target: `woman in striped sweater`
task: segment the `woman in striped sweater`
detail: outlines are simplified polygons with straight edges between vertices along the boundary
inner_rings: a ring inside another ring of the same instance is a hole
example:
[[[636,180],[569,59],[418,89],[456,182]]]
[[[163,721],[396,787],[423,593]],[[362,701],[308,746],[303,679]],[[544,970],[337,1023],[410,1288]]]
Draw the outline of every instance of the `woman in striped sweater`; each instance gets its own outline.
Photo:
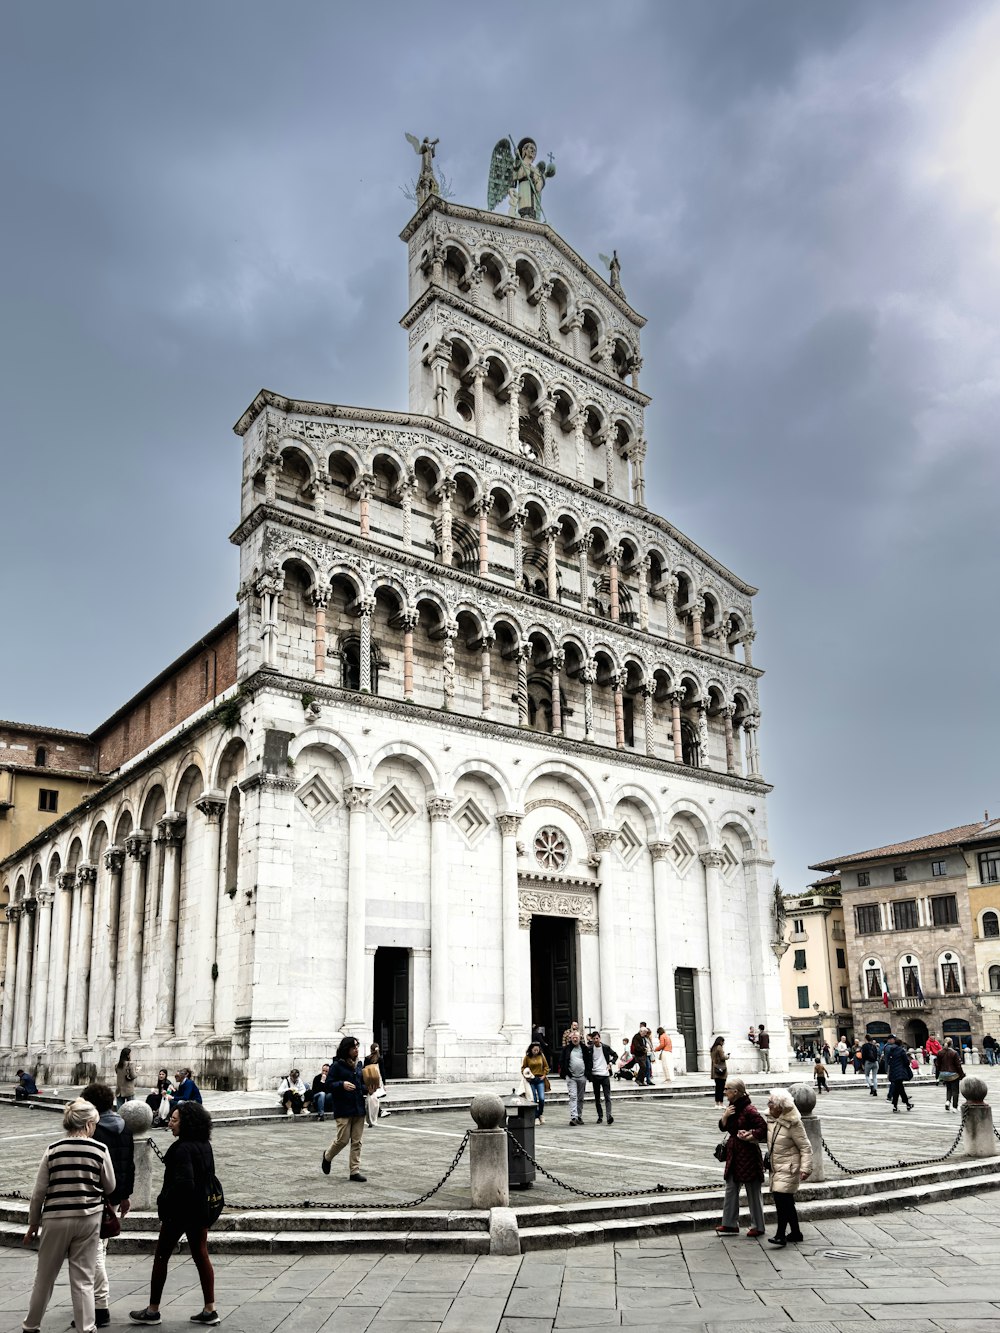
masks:
[[[41,1230],[36,1274],[28,1311],[22,1325],[23,1333],[39,1333],[42,1319],[64,1260],[68,1260],[69,1281],[76,1328],[84,1333],[95,1331],[94,1285],[103,1197],[115,1190],[116,1180],[107,1147],[92,1137],[100,1116],[95,1106],[81,1098],[67,1104],[63,1116],[64,1137],[49,1146],[43,1154],[29,1208],[29,1225],[22,1243],[29,1245]]]

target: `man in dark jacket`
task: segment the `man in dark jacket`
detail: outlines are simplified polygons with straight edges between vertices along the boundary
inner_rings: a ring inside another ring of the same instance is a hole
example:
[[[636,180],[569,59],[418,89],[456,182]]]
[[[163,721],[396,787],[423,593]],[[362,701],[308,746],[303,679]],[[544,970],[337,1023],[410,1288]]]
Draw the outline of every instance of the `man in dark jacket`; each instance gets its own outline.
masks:
[[[107,1198],[108,1203],[118,1208],[119,1215],[124,1218],[130,1210],[130,1197],[134,1187],[135,1172],[133,1135],[122,1117],[114,1111],[115,1092],[109,1085],[91,1084],[84,1088],[81,1097],[95,1106],[100,1115],[93,1137],[108,1148],[116,1179],[115,1189]],[[106,1267],[107,1239],[99,1240],[94,1282],[95,1322],[97,1329],[110,1325],[110,1309],[109,1284]]]
[[[639,1031],[633,1036],[630,1049],[632,1054],[639,1063],[638,1075],[636,1081],[638,1085],[649,1085],[651,1081],[651,1063],[647,1041],[649,1030],[644,1021],[640,1026]]]
[[[362,1137],[365,1124],[365,1094],[358,1040],[351,1037],[344,1037],[340,1042],[328,1076],[333,1113],[337,1124],[337,1136],[325,1151],[321,1161],[321,1170],[329,1175],[333,1158],[350,1144],[349,1179],[363,1184],[367,1179],[360,1171]]]
[[[611,1073],[612,1065],[617,1062],[617,1053],[609,1046],[603,1043],[600,1032],[595,1030],[590,1034],[589,1045],[591,1056],[591,1070],[590,1077],[594,1093],[594,1099],[598,1124],[603,1121],[601,1098],[602,1091],[609,1124],[613,1124],[613,1120],[610,1091]]]
[[[586,1092],[586,1084],[592,1073],[592,1055],[589,1043],[581,1043],[579,1030],[575,1029],[570,1032],[568,1040],[561,1053],[560,1066],[562,1075],[566,1082],[569,1102],[569,1125],[583,1124],[582,1113]]]
[[[898,1101],[901,1096],[908,1111],[912,1109],[913,1103],[908,1097],[904,1083],[913,1077],[908,1054],[904,1046],[898,1042],[895,1036],[890,1035],[883,1051],[883,1055],[890,1086],[889,1096],[893,1106],[893,1112],[898,1114]]]
[[[879,1060],[879,1050],[877,1044],[868,1036],[861,1047],[861,1056],[865,1080],[869,1087],[871,1096],[877,1097],[877,1080]]]

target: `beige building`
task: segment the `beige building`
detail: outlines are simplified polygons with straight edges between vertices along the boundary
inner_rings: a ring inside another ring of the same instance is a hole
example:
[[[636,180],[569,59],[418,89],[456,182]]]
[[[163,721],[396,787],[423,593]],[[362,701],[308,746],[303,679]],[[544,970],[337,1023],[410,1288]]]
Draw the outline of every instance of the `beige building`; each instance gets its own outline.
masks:
[[[882,1040],[891,1031],[911,1045],[920,1047],[930,1035],[951,1036],[956,1044],[980,1046],[984,1034],[1000,1025],[1000,822],[986,820],[814,864],[813,869],[839,873],[850,976],[849,990],[857,1036],[869,1034]]]
[[[844,918],[839,878],[833,875],[815,882],[802,894],[785,896],[786,925],[784,938],[786,945],[780,964],[783,1008],[791,1047],[817,1048],[827,1041],[832,1048],[842,1036],[853,1037]]]

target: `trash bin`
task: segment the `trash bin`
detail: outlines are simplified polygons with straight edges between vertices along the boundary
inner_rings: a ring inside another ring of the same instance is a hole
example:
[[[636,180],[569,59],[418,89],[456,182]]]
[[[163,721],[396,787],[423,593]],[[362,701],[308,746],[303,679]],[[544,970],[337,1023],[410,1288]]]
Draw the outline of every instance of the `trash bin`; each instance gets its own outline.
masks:
[[[534,1157],[535,1151],[535,1103],[516,1098],[507,1100],[507,1127],[509,1134],[507,1145],[508,1159],[508,1178],[510,1189],[530,1188],[536,1177],[536,1167],[523,1154],[516,1151],[514,1141]]]

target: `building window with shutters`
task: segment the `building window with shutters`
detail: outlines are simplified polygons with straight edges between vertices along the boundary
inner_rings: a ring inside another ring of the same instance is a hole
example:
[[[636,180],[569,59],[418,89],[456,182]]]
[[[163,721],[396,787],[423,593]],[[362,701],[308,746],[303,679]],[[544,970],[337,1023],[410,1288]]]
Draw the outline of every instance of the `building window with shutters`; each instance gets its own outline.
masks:
[[[893,867],[894,882],[906,882],[908,877],[906,865],[898,865]]]
[[[904,965],[902,969],[904,995],[908,997],[916,998],[920,995],[919,972],[919,967],[916,965]]]
[[[1000,883],[1000,849],[994,849],[979,854],[978,860],[980,883]]]
[[[793,961],[794,970],[806,970],[807,965],[806,960],[806,949],[796,949],[794,952],[794,963]]]
[[[869,964],[865,971],[865,992],[868,999],[882,999],[882,980],[881,969],[877,966]]]
[[[876,904],[855,907],[856,931],[860,934],[880,932],[882,928],[879,909]]]
[[[992,911],[986,911],[982,917],[982,934],[984,938],[1000,938],[1000,918],[996,912]]]
[[[800,1009],[809,1009],[809,991],[808,986],[799,986],[797,989],[797,1007]]]
[[[58,806],[58,791],[47,789],[39,789],[38,811],[53,813],[57,812]]]
[[[870,872],[867,871],[857,872],[857,881],[858,887],[866,887],[870,886]]]
[[[836,964],[839,969],[846,969],[846,954],[844,948],[836,948]]]
[[[892,903],[892,910],[893,928],[898,931],[903,930],[916,929],[919,924],[916,900],[902,900]]]
[[[957,925],[958,921],[957,899],[955,895],[932,897],[931,902],[933,925],[938,926]]]
[[[955,995],[961,993],[958,962],[946,962],[941,963],[942,987],[942,992],[947,995]]]

